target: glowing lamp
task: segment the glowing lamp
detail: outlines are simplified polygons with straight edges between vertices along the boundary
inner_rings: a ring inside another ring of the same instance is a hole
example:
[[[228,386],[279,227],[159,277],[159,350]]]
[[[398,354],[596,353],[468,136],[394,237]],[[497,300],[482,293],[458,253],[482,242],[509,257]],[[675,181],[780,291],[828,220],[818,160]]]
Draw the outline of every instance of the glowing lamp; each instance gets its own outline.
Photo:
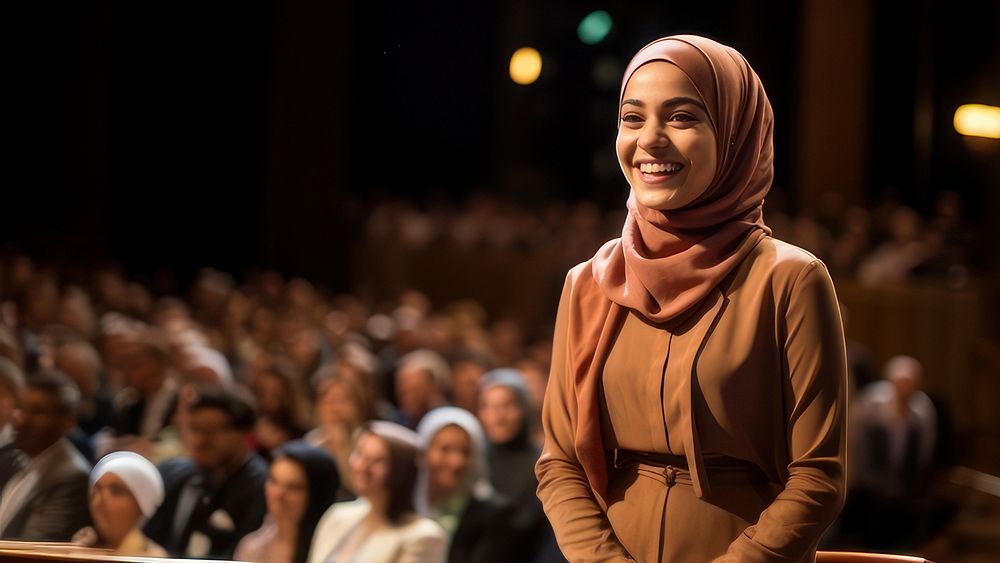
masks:
[[[968,104],[960,106],[956,111],[953,122],[956,130],[960,135],[1000,139],[1000,107],[977,104]]]
[[[529,47],[521,47],[515,51],[511,58],[509,69],[511,79],[517,84],[526,85],[530,84],[536,81],[541,73],[542,65],[542,59],[540,54],[536,49]]]

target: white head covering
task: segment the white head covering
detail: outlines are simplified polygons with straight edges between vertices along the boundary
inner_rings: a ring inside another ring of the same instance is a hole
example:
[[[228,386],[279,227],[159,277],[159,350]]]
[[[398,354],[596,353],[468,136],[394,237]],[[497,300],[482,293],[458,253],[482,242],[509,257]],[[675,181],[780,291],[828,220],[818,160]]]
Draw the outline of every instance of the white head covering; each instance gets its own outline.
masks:
[[[156,511],[164,499],[164,486],[160,473],[154,465],[141,455],[126,451],[119,451],[104,456],[96,465],[90,474],[90,484],[91,490],[97,481],[107,473],[112,473],[119,477],[126,485],[136,500],[145,518],[151,517]]]
[[[188,364],[188,369],[207,368],[215,374],[218,380],[218,384],[226,387],[232,384],[234,380],[230,366],[228,361],[223,354],[216,350],[207,346],[201,345],[192,345],[185,348]]]
[[[422,452],[426,453],[433,439],[439,431],[448,426],[453,425],[460,427],[469,435],[472,448],[470,463],[463,486],[464,492],[480,500],[485,499],[493,494],[493,488],[489,481],[486,457],[486,438],[481,426],[475,416],[463,409],[451,405],[430,410],[421,420],[417,428]],[[433,509],[429,503],[429,471],[423,463],[419,470],[414,502],[417,512],[422,515],[432,515]]]
[[[398,363],[398,371],[409,370],[425,370],[430,374],[436,386],[443,392],[447,392],[450,387],[451,375],[451,369],[447,361],[441,354],[429,349],[418,349],[403,356]]]

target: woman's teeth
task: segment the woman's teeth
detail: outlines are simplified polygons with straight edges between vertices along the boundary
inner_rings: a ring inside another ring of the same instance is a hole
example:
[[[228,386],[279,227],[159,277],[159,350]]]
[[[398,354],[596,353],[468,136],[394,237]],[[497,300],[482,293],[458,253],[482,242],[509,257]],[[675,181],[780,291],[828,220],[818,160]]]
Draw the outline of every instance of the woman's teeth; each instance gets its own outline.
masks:
[[[679,171],[683,166],[681,163],[668,163],[664,164],[660,163],[642,163],[640,166],[640,171],[644,173],[671,173]]]

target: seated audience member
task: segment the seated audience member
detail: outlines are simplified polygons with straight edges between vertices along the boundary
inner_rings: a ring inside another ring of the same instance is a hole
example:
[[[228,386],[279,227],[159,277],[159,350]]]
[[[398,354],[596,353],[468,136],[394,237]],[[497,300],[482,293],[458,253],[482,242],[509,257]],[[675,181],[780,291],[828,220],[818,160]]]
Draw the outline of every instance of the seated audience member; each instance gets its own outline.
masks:
[[[929,397],[920,389],[923,369],[918,360],[907,356],[896,356],[888,362],[884,370],[885,380],[866,386],[853,406],[852,455],[851,490],[844,510],[842,535],[860,535],[861,546],[874,548],[912,547],[920,534],[927,496],[928,473],[936,441],[937,417],[935,408]]]
[[[178,380],[171,367],[171,359],[168,345],[164,337],[155,329],[144,327],[136,329],[134,334],[130,334],[120,353],[119,364],[126,386],[114,397],[115,415],[110,428],[118,439],[106,449],[114,450],[128,448],[130,442],[137,440],[152,440],[167,425],[172,405],[176,399]]]
[[[450,367],[442,355],[427,349],[421,349],[409,353],[400,359],[395,378],[395,392],[399,409],[406,420],[407,426],[415,428],[426,413],[432,409],[445,405],[445,399],[450,379]]]
[[[90,512],[94,526],[83,528],[74,536],[73,542],[83,546],[110,549],[115,555],[132,556],[166,557],[166,551],[141,532],[141,525],[156,512],[164,497],[164,488],[162,478],[154,465],[141,455],[131,452],[114,452],[101,459],[96,465],[90,476]]]
[[[262,563],[300,563],[305,562],[317,524],[322,516],[333,503],[339,486],[336,464],[332,455],[324,449],[311,446],[301,441],[293,441],[275,451],[265,488],[267,515],[261,528],[243,538],[235,552],[234,559]]]
[[[451,393],[451,403],[474,413],[477,409],[480,385],[484,374],[490,369],[492,361],[485,352],[472,349],[465,349],[456,354],[452,362]]]
[[[374,397],[369,386],[365,386],[358,375],[350,373],[347,369],[335,366],[328,366],[317,373],[317,391],[314,411],[317,426],[305,435],[304,440],[312,445],[324,448],[335,456],[340,474],[341,486],[348,491],[353,491],[349,469],[349,457],[354,448],[356,434],[363,424],[375,418],[375,408]]]
[[[181,431],[189,457],[169,460],[160,466],[166,490],[164,503],[145,527],[146,534],[176,557],[230,558],[240,539],[260,526],[266,511],[263,490],[267,475],[267,463],[251,451],[248,438],[256,420],[250,398],[241,389],[209,387],[200,389],[187,407],[184,425]]]
[[[92,436],[111,422],[113,414],[112,402],[102,383],[100,358],[96,350],[89,342],[79,337],[68,337],[64,335],[54,341],[53,358],[55,368],[69,376],[77,386],[81,394],[81,403],[77,418],[80,429],[88,436]]]
[[[487,456],[492,484],[498,492],[511,501],[515,512],[510,523],[511,533],[516,535],[519,551],[514,559],[526,561],[543,561],[562,560],[555,538],[536,493],[537,482],[533,468],[542,451],[533,439],[531,409],[528,390],[520,372],[513,369],[498,369],[486,373],[483,380],[478,412],[488,443]]]
[[[21,415],[15,426],[17,436],[13,445],[24,454],[23,466],[11,474],[4,485],[0,499],[0,540],[68,541],[75,531],[88,524],[87,501],[87,482],[91,467],[66,437],[76,425],[76,412],[79,402],[79,392],[67,377],[55,371],[42,371],[28,379],[21,396]]]
[[[439,525],[429,519],[418,516],[414,511],[413,498],[417,470],[418,436],[412,431],[394,423],[374,420],[363,427],[350,460],[352,478],[359,500],[334,504],[322,517],[315,531],[308,559],[309,563],[322,563],[344,561],[363,561],[367,563],[442,563],[445,559],[446,535]]]
[[[445,530],[450,540],[447,561],[457,563],[502,562],[515,560],[513,550],[518,547],[510,540],[511,508],[507,501],[495,494],[487,476],[486,441],[481,427],[474,415],[459,407],[441,407],[428,413],[417,428],[422,448],[415,502],[418,512],[437,521]]]
[[[270,451],[290,441],[301,438],[308,428],[308,422],[310,417],[309,408],[301,388],[300,380],[292,363],[282,358],[274,358],[267,368],[259,371],[252,384],[258,407],[258,418],[254,433],[254,438],[259,454],[270,458]]]

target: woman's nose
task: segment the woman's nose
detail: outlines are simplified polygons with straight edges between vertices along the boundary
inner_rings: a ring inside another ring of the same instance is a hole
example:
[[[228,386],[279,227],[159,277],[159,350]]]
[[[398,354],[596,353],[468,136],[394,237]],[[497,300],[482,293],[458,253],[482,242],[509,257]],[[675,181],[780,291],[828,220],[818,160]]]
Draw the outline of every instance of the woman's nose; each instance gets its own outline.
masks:
[[[661,125],[655,121],[649,120],[641,131],[638,141],[638,145],[645,150],[667,147],[670,143],[665,131]]]

